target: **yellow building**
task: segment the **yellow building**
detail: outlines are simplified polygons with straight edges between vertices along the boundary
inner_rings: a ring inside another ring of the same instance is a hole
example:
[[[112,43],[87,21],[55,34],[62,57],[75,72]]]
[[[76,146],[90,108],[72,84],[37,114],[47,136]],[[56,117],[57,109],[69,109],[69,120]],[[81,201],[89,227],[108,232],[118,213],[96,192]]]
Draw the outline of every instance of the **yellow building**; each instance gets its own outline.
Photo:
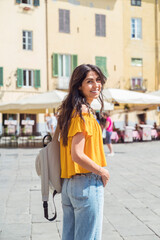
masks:
[[[45,12],[45,6],[44,1],[34,0],[1,0],[0,3],[0,74],[0,102],[6,102],[15,101],[36,93],[44,92],[47,90],[46,81],[46,35]],[[36,131],[38,120],[35,114],[31,115],[21,114],[12,114],[12,110],[10,113],[2,114],[0,121],[5,129],[8,126],[4,124],[6,120],[12,120],[19,121],[23,119],[30,119],[34,120],[33,130]],[[0,132],[2,132],[2,126],[0,126]]]
[[[0,36],[0,101],[2,102],[18,100],[26,96],[55,89],[60,89],[67,90],[70,76],[73,69],[79,64],[88,63],[98,65],[102,70],[108,79],[105,87],[128,89],[135,91],[148,92],[160,89],[159,66],[159,28],[159,11],[160,1],[147,0],[0,0],[0,30],[2,34]],[[16,115],[2,114],[0,121],[5,128],[4,121],[10,119],[21,121],[23,119],[29,119],[34,120],[34,131],[42,131],[42,127],[39,122],[43,122],[43,115]],[[120,120],[116,120],[123,124],[124,118],[121,116]],[[148,121],[154,122],[153,118]],[[0,132],[2,132],[2,127],[0,127]]]
[[[78,64],[88,63],[95,64],[101,67],[104,72],[108,77],[108,82],[107,86],[112,87],[120,86],[120,82],[123,75],[123,70],[124,66],[122,61],[123,57],[123,6],[122,1],[104,1],[100,0],[86,1],[80,0],[82,1],[56,1],[48,0],[48,45],[48,73],[50,85],[49,88],[52,89],[56,88],[63,89],[67,89],[68,87],[69,77],[74,67]]]
[[[69,78],[72,71],[77,64],[89,63],[98,65],[107,76],[108,80],[105,87],[119,88],[143,92],[151,92],[160,88],[159,74],[158,71],[159,61],[156,56],[158,49],[156,38],[156,24],[158,20],[159,12],[159,0],[156,4],[153,0],[146,1],[142,0],[109,0],[105,1],[101,0],[95,0],[89,1],[85,0],[48,0],[47,12],[48,26],[48,68],[49,90],[56,88],[61,89],[68,89]],[[136,112],[129,116],[128,123],[133,125],[136,122],[146,119],[151,124],[157,120],[157,112],[151,114],[146,111]],[[123,113],[118,118],[116,114],[114,120],[118,122],[118,127],[123,127],[125,118]]]

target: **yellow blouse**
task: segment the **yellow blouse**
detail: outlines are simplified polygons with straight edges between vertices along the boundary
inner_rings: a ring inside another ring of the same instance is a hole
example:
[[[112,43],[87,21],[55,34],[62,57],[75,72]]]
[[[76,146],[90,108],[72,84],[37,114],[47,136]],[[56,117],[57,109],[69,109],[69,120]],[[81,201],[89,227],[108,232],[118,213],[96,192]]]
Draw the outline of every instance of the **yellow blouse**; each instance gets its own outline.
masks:
[[[85,122],[81,119],[79,115],[72,117],[71,122],[68,133],[68,142],[67,146],[63,146],[62,138],[60,138],[60,144],[61,166],[61,178],[70,178],[74,175],[78,173],[88,173],[89,171],[85,169],[78,164],[73,161],[71,155],[71,148],[72,138],[75,134],[79,132],[83,132],[85,136],[85,140],[84,153],[98,165],[103,167],[107,165],[106,162],[103,146],[102,135],[102,131],[99,124],[98,123],[92,114],[89,115],[88,113],[82,113],[84,118]]]

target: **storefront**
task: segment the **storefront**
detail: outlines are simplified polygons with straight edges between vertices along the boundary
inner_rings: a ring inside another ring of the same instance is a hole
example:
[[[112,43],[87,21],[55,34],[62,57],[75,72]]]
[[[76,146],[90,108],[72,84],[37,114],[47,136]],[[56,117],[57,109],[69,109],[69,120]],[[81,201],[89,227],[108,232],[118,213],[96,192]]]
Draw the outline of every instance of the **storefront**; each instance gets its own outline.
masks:
[[[16,135],[17,133],[17,114],[3,114],[2,117],[2,133],[6,135]]]
[[[27,135],[35,135],[36,131],[37,131],[36,126],[36,114],[20,114],[20,134]]]

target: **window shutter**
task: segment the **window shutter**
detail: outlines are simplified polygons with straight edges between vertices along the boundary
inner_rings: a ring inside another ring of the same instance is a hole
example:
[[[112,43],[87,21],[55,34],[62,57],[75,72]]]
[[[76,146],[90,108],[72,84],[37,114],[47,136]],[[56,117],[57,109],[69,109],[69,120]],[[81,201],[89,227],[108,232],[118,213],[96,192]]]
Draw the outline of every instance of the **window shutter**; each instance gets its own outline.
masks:
[[[101,15],[101,36],[106,36],[106,16],[105,15]]]
[[[72,72],[78,65],[78,55],[72,55]]]
[[[0,67],[0,86],[3,86],[3,69],[4,68]]]
[[[101,15],[97,14],[96,13],[95,18],[96,32],[96,36],[100,36],[100,16]]]
[[[53,78],[54,77],[58,77],[58,54],[53,54],[52,57],[52,68],[53,66],[52,73]]]
[[[39,6],[40,5],[40,1],[38,0],[34,0],[34,6]]]
[[[101,70],[106,77],[108,76],[107,68],[106,67],[106,63],[107,61],[106,57],[96,57],[96,64]]]
[[[21,0],[16,0],[16,3],[20,4],[21,2]]]
[[[70,33],[70,14],[69,10],[65,10],[65,30],[64,28],[65,33]]]
[[[40,79],[40,70],[35,70],[34,73],[34,86],[35,88],[39,88],[41,86]]]
[[[17,69],[17,87],[22,87],[23,85],[23,69]]]
[[[142,20],[139,18],[137,18],[137,38],[141,39],[142,37]]]
[[[64,32],[64,10],[60,9],[59,10],[59,32]]]

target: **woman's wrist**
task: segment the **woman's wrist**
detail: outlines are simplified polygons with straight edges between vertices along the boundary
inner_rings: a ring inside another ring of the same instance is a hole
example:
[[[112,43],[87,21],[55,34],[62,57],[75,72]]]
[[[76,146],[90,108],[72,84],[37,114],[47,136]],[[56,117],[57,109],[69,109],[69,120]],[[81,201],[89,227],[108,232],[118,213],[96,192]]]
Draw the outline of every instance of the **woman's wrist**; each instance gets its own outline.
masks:
[[[102,171],[103,169],[100,165],[97,172],[97,175],[102,176]]]

